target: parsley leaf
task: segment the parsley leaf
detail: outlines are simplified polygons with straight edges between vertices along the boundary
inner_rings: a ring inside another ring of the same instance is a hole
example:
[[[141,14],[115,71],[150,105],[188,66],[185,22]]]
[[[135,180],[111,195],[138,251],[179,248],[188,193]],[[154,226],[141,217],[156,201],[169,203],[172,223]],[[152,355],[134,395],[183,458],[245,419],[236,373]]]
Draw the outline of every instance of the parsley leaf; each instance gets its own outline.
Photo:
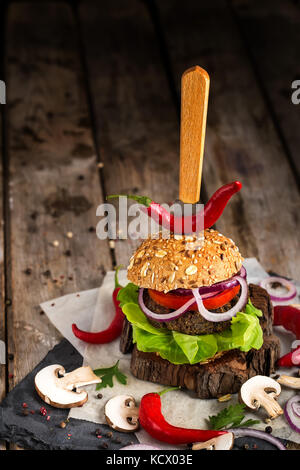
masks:
[[[126,385],[127,383],[127,377],[118,369],[119,361],[117,361],[112,367],[108,368],[103,368],[94,370],[94,372],[97,376],[101,377],[102,381],[101,383],[97,384],[96,389],[97,390],[99,390],[108,386],[112,388],[113,386],[113,377],[117,377],[116,378],[120,384]]]
[[[246,417],[244,415],[245,405],[237,403],[226,408],[220,411],[217,415],[209,416],[209,426],[211,429],[218,430],[237,427],[241,426],[246,427],[251,426],[260,422],[260,421],[251,419],[244,421],[242,420]]]

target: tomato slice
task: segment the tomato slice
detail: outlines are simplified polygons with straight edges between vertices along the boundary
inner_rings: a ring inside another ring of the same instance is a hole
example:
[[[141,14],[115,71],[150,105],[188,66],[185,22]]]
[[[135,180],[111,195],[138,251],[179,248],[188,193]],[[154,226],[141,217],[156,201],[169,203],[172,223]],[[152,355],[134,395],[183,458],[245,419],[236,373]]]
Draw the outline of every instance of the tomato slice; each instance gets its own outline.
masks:
[[[151,298],[157,303],[162,306],[176,310],[186,303],[188,301],[193,298],[193,295],[178,295],[169,293],[165,293],[150,289],[147,290]],[[231,288],[226,290],[210,298],[204,299],[203,300],[204,307],[209,310],[213,310],[221,307],[225,305],[233,299],[238,293],[240,289],[240,285]],[[199,311],[196,302],[188,309],[194,311]]]

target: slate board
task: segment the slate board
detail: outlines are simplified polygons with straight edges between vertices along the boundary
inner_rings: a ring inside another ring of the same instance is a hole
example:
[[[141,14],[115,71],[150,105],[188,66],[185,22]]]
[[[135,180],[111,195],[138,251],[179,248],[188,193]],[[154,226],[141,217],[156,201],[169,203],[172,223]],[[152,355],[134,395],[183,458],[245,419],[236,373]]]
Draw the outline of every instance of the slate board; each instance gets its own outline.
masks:
[[[65,339],[50,351],[31,373],[26,376],[7,396],[0,405],[0,439],[9,442],[13,442],[26,449],[45,450],[117,450],[124,446],[138,442],[134,434],[122,433],[113,430],[106,425],[101,425],[82,420],[71,419],[65,428],[60,428],[60,423],[67,418],[69,410],[58,409],[45,404],[36,393],[34,387],[34,377],[39,370],[48,365],[55,363],[61,364],[69,371],[81,366],[83,359],[76,349]],[[240,438],[235,441],[234,450],[245,449],[244,444],[250,450],[274,450],[273,446],[267,442],[250,438]],[[45,416],[41,415],[39,411],[44,405],[51,417],[48,422]],[[29,414],[24,417],[22,406],[24,402],[28,405]],[[96,433],[100,429],[102,438],[97,438]],[[107,437],[106,433],[112,433],[111,437]],[[287,442],[282,439],[283,444]],[[33,410],[34,414],[29,413]]]

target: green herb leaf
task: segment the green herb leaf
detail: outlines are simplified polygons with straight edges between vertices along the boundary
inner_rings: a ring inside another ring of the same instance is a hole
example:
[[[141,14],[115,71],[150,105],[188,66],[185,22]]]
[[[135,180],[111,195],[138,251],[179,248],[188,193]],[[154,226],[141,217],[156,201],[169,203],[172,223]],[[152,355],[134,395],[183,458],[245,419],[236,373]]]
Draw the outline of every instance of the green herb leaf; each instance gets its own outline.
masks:
[[[94,370],[94,372],[97,376],[101,377],[102,381],[101,383],[97,384],[96,389],[97,390],[99,390],[108,386],[112,388],[113,386],[113,377],[115,376],[119,383],[126,385],[127,383],[127,379],[126,375],[121,372],[118,367],[119,363],[117,360],[116,364],[109,368],[102,368]]]
[[[210,429],[218,430],[237,427],[241,426],[248,427],[259,423],[259,420],[254,420],[250,419],[245,421],[243,421],[245,417],[244,413],[245,409],[245,405],[237,403],[236,405],[231,405],[228,407],[221,410],[218,414],[213,416],[209,416],[209,425]]]

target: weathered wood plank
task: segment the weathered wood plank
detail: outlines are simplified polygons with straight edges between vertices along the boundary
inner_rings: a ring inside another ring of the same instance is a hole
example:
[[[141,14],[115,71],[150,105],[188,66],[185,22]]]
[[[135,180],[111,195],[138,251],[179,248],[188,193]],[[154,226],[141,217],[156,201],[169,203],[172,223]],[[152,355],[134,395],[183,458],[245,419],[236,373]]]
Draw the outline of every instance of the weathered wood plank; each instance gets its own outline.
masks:
[[[256,68],[256,72],[260,79],[264,92],[268,99],[272,110],[278,123],[283,141],[286,147],[299,178],[300,174],[300,161],[299,157],[300,137],[299,129],[300,125],[300,111],[299,106],[293,104],[291,100],[292,91],[291,87],[292,81],[300,79],[299,66],[300,28],[300,13],[299,4],[291,1],[283,2],[279,0],[263,0],[259,2],[250,2],[246,0],[231,0],[232,4],[249,51]]]
[[[2,136],[2,121],[3,115],[2,113],[3,109],[0,109],[0,179],[0,250],[0,342],[4,342],[1,344],[0,361],[0,403],[5,396],[6,390],[6,373],[7,367],[5,363],[2,363],[7,359],[2,355],[5,354],[3,347],[3,343],[6,347],[5,320],[5,273],[4,258],[5,254],[4,237],[4,214],[3,191],[3,185],[4,177],[3,179],[2,152],[3,147]],[[0,441],[0,450],[5,450],[6,448],[5,443]]]
[[[209,194],[224,183],[237,179],[243,182],[244,187],[241,193],[234,198],[217,224],[217,228],[234,239],[239,246],[244,256],[256,256],[266,268],[300,279],[299,213],[300,201],[294,177],[263,100],[234,21],[225,1],[204,2],[190,1],[188,8],[182,8],[182,2],[175,0],[159,2],[160,14],[175,76],[178,87],[181,73],[190,66],[198,64],[206,69],[211,77],[211,92],[208,110],[208,126],[206,140],[203,181]]]
[[[46,3],[34,4],[15,3],[10,5],[7,18],[6,53],[6,63],[8,98],[7,142],[9,153],[10,183],[9,187],[10,207],[10,294],[12,304],[8,312],[8,352],[14,354],[14,360],[9,362],[10,388],[29,372],[60,338],[59,334],[41,313],[38,305],[42,301],[78,290],[95,287],[100,284],[105,269],[111,267],[111,260],[108,244],[97,239],[95,232],[89,229],[97,224],[96,208],[102,201],[97,169],[97,162],[89,122],[89,116],[80,60],[76,47],[77,39],[75,23],[71,9],[67,5]]]
[[[96,121],[96,131],[101,160],[104,164],[103,171],[107,193],[135,193],[150,196],[161,202],[171,202],[178,197],[179,135],[176,107],[172,100],[152,23],[146,6],[138,0],[123,1],[119,0],[112,2],[105,0],[100,3],[86,2],[79,8],[79,13]],[[131,241],[116,241],[116,253],[117,261],[126,264],[136,244]]]

